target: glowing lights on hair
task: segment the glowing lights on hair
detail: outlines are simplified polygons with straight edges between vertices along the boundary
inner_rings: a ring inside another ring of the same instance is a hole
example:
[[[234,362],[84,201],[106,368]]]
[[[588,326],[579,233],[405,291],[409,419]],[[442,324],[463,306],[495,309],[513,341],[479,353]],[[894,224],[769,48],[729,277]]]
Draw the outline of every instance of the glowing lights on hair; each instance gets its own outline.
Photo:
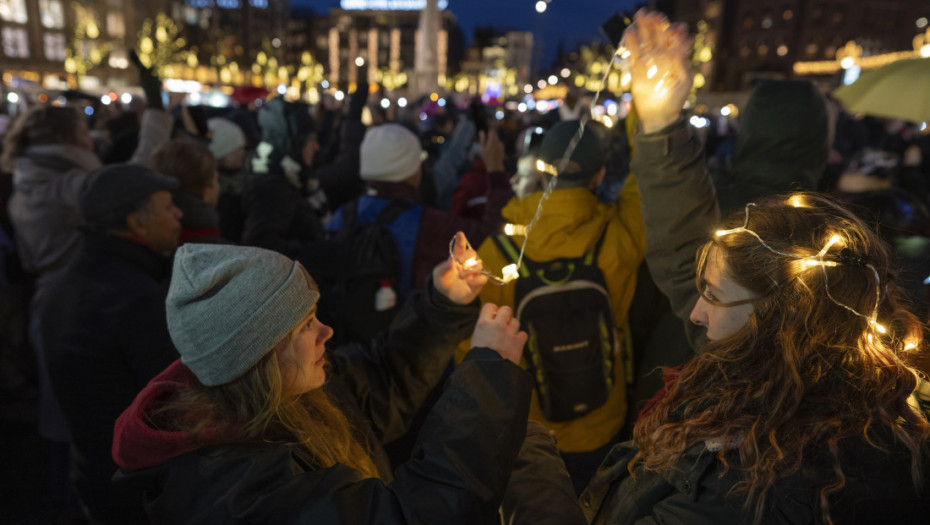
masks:
[[[804,269],[819,267],[824,278],[824,285],[827,296],[835,304],[866,320],[871,330],[882,335],[887,334],[888,329],[877,321],[878,311],[881,300],[881,281],[877,269],[871,264],[864,265],[872,272],[876,282],[875,295],[875,305],[870,315],[865,315],[834,298],[830,290],[828,273],[825,268],[839,266],[838,262],[824,259],[827,253],[835,244],[844,245],[843,236],[834,233],[815,256],[800,256],[780,251],[773,248],[768,244],[754,231],[748,227],[750,216],[750,210],[756,203],[748,203],[745,208],[745,219],[742,227],[718,230],[714,233],[718,237],[741,233],[746,233],[756,238],[763,247],[775,254],[798,260]],[[793,195],[785,203],[796,208],[808,207],[800,195]],[[868,339],[871,344],[873,339],[870,333]]]

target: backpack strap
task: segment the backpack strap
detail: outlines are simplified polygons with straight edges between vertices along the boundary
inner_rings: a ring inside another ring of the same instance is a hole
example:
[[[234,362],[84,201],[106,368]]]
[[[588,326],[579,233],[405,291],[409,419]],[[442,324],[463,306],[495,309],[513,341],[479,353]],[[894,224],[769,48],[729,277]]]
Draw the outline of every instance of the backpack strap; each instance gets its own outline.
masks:
[[[600,235],[594,246],[585,254],[584,263],[587,266],[596,265],[609,225],[609,220],[604,226]]]
[[[519,248],[513,240],[509,236],[502,234],[491,236],[491,238],[507,261],[514,263],[518,262],[519,257]],[[531,276],[526,264],[526,259],[524,256],[524,260],[520,262],[519,272],[521,277],[525,278]]]
[[[389,201],[387,205],[382,210],[375,219],[374,224],[384,225],[388,225],[392,223],[401,215],[406,211],[413,207],[415,203],[405,200],[394,199]]]

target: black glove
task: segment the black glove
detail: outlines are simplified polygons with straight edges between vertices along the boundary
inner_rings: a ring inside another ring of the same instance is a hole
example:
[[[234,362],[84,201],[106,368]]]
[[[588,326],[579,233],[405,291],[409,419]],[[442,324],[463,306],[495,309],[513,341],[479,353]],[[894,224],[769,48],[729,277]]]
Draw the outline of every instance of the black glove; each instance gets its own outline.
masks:
[[[145,94],[147,107],[151,109],[164,109],[162,100],[161,87],[162,82],[152,68],[144,66],[138,56],[135,50],[130,50],[130,59],[139,71],[140,84]]]
[[[488,128],[488,119],[486,106],[481,102],[480,98],[475,97],[469,105],[469,114],[476,127],[476,132],[480,133],[482,131],[487,132]]]
[[[362,111],[366,104],[367,104],[369,87],[367,80],[363,80],[358,82],[356,91],[351,96],[347,117],[348,119],[359,120],[361,119]]]

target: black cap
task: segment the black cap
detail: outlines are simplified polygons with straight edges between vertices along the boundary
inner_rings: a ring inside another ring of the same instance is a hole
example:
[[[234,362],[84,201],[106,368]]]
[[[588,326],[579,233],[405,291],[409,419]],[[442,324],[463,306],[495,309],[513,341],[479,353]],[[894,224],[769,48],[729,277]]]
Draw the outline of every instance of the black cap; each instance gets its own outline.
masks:
[[[143,166],[126,164],[114,164],[102,167],[91,173],[92,182],[81,194],[79,204],[81,214],[86,226],[93,230],[104,230],[110,228],[123,226],[127,215],[137,210],[142,202],[157,191],[173,191],[180,185],[178,180],[161,174]]]
[[[605,164],[605,156],[600,137],[594,126],[588,123],[570,158],[570,162],[566,169],[558,174],[559,179],[571,181],[587,180],[594,176]],[[580,126],[579,120],[560,121],[545,133],[537,155],[539,159],[557,168],[560,164],[569,145],[577,133]]]

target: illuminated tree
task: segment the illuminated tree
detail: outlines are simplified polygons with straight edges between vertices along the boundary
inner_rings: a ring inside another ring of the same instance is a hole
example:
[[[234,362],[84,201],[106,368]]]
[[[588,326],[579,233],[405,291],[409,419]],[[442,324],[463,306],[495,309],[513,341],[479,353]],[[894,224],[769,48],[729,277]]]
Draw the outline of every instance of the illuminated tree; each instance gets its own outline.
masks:
[[[100,39],[99,25],[95,12],[76,2],[72,4],[75,15],[75,25],[73,35],[65,51],[65,58],[64,67],[67,72],[80,78],[103,61],[114,46],[113,42]]]
[[[197,50],[196,46],[189,47],[186,39],[179,35],[179,29],[172,19],[163,13],[159,13],[154,21],[147,17],[139,34],[138,54],[141,62],[147,67],[152,67],[158,75],[164,78],[171,76],[172,69],[177,66],[186,66],[194,69],[198,66]]]

